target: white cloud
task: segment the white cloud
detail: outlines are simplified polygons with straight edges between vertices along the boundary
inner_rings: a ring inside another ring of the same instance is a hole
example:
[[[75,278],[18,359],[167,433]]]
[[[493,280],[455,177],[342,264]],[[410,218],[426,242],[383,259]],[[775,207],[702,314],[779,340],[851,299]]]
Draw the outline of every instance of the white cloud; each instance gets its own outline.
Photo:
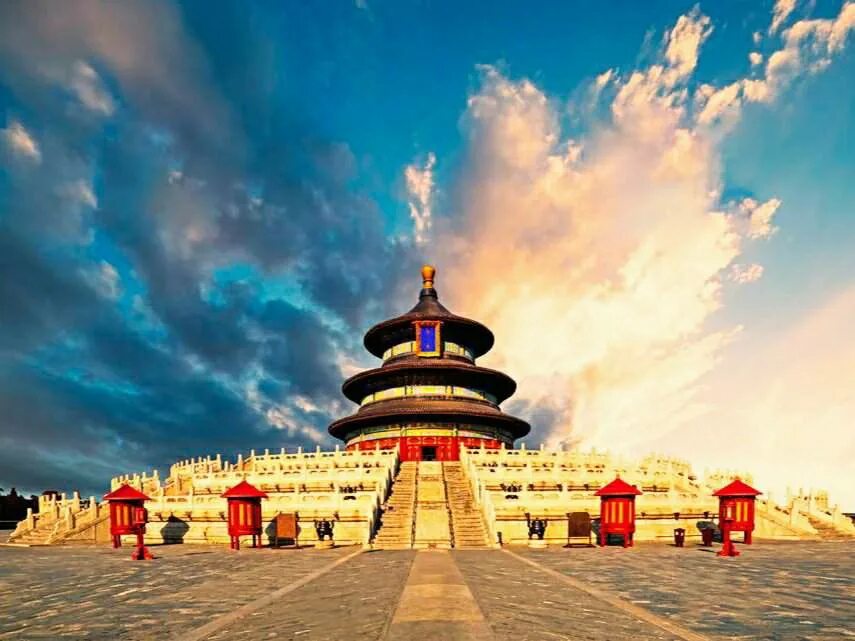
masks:
[[[773,15],[771,24],[769,30],[770,35],[775,34],[785,22],[795,9],[798,0],[777,0],[773,8]]]
[[[91,185],[87,180],[80,179],[66,185],[63,190],[64,195],[70,199],[75,203],[93,209],[97,209],[98,202]]]
[[[750,264],[746,265],[740,264],[733,264],[729,273],[730,280],[739,284],[744,284],[754,282],[758,280],[762,277],[764,270],[763,266],[758,264]]]
[[[751,66],[757,66],[763,63],[763,55],[758,52],[754,51],[749,53],[749,59]]]
[[[701,14],[697,5],[688,15],[680,16],[675,26],[669,35],[667,47],[665,53],[665,58],[678,73],[681,78],[689,75],[696,67],[700,46],[712,31],[711,23],[708,17]]]
[[[740,229],[747,237],[752,239],[767,238],[776,232],[777,228],[773,226],[772,221],[781,203],[780,199],[773,198],[761,203],[752,198],[745,198],[737,205],[737,215],[741,218]]]
[[[834,55],[838,55],[844,47],[850,33],[855,27],[855,2],[847,2],[835,18],[797,21],[783,33],[784,46],[767,56],[762,78],[743,78],[715,91],[695,92],[699,108],[697,119],[699,124],[728,126],[737,120],[744,102],[770,103],[797,78],[806,73],[812,74],[820,72],[830,64]],[[756,52],[751,52],[752,67],[762,64],[762,56]]]
[[[104,86],[98,73],[88,63],[78,60],[73,66],[69,83],[69,88],[83,105],[93,112],[108,116],[114,112],[115,105],[111,95]]]
[[[432,225],[432,202],[434,186],[434,168],[436,160],[435,156],[431,151],[428,155],[423,165],[411,164],[405,168],[406,185],[410,198],[408,205],[411,217],[414,223],[414,236],[417,243],[423,243],[427,240],[427,236]]]
[[[849,2],[843,8],[837,19],[833,22],[828,42],[829,52],[833,53],[842,49],[850,32],[855,28],[855,2]]]
[[[13,153],[31,160],[37,162],[41,161],[41,153],[38,144],[34,138],[20,122],[12,121],[7,128],[0,131],[6,144]]]
[[[289,406],[283,405],[275,405],[270,407],[265,411],[264,415],[269,425],[278,429],[286,431],[289,435],[302,435],[319,444],[325,442],[327,438],[326,434],[309,423],[297,417],[294,411]]]
[[[86,271],[83,275],[89,283],[98,293],[101,297],[111,300],[117,300],[121,297],[123,290],[121,282],[121,278],[115,267],[109,262],[102,260],[97,267]]]
[[[740,80],[711,93],[706,99],[705,103],[697,118],[698,124],[705,125],[715,122],[728,114],[733,117],[738,117],[739,113],[739,108],[741,104],[740,95],[742,91],[742,84]]]

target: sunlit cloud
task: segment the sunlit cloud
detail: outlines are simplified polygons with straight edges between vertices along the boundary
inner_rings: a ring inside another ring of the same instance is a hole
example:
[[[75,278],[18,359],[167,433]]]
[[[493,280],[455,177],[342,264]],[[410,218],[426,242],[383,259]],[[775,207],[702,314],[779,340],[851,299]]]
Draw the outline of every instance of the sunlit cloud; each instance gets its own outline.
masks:
[[[776,0],[773,10],[773,14],[771,24],[769,30],[769,34],[771,35],[776,33],[786,21],[796,8],[797,0]]]
[[[763,275],[763,265],[744,259],[750,245],[773,236],[780,198],[723,200],[721,140],[740,118],[742,100],[770,103],[784,89],[784,81],[771,59],[762,79],[744,78],[724,87],[704,85],[691,94],[688,88],[703,43],[714,27],[698,10],[680,18],[667,35],[660,57],[644,68],[625,75],[609,69],[592,81],[593,92],[607,102],[612,117],[605,121],[593,119],[587,134],[573,140],[560,128],[562,106],[529,79],[514,80],[493,67],[483,67],[481,88],[470,97],[463,121],[469,149],[460,178],[462,224],[443,230],[434,247],[455,276],[450,285],[455,305],[494,328],[497,348],[484,361],[509,371],[519,383],[515,406],[536,424],[534,438],[559,443],[596,445],[636,453],[670,434],[706,424],[716,403],[706,392],[707,381],[744,328],[710,323],[724,304],[726,288],[754,282]],[[828,22],[826,51],[831,51],[831,33],[841,31],[849,5]],[[785,82],[813,70],[802,58]],[[773,411],[762,430],[775,430]]]
[[[701,108],[698,117],[698,124],[707,125],[719,121],[729,125],[737,120],[742,107],[746,103],[769,103],[776,99],[800,76],[821,72],[830,64],[833,58],[841,53],[851,32],[855,29],[855,2],[847,2],[836,17],[825,19],[808,19],[797,21],[782,33],[783,46],[767,56],[765,68],[761,78],[748,77],[737,80],[730,84],[712,91],[709,85],[702,86],[696,96]],[[781,5],[788,4],[779,2],[776,9]]]
[[[754,282],[761,278],[764,270],[763,266],[755,263],[746,265],[740,264],[733,264],[729,272],[729,277],[734,283],[743,284]]]
[[[15,154],[33,161],[38,162],[41,160],[41,153],[38,145],[36,141],[30,133],[20,122],[11,121],[6,129],[0,130],[0,134],[4,140],[8,148]]]

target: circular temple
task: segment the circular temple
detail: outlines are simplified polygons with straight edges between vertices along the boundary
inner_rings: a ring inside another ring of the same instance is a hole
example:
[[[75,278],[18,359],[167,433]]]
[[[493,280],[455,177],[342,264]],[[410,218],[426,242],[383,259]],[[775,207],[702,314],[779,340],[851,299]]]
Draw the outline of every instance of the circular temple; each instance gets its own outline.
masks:
[[[424,265],[421,270],[423,285],[417,305],[404,315],[379,323],[367,331],[364,342],[368,351],[384,360],[380,367],[357,374],[344,382],[343,392],[351,400],[359,404],[358,412],[331,423],[329,432],[346,443],[347,449],[399,448],[401,460],[458,460],[461,446],[498,448],[503,445],[512,447],[515,440],[526,435],[530,429],[528,423],[501,411],[499,405],[515,391],[516,383],[502,372],[477,366],[475,360],[493,346],[493,336],[489,329],[477,322],[454,314],[441,305],[433,285],[436,271],[432,265]]]

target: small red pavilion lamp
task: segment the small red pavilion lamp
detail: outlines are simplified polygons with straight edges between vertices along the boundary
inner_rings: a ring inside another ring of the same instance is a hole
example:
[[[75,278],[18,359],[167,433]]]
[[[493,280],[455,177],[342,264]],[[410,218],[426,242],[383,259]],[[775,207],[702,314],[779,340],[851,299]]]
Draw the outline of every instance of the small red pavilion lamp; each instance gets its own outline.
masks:
[[[236,550],[240,549],[239,537],[245,535],[252,536],[253,547],[258,547],[260,543],[262,534],[262,519],[261,500],[269,496],[244,480],[221,495],[228,500],[228,531],[230,539],[230,548]]]
[[[723,541],[735,531],[742,531],[744,535],[744,544],[752,544],[752,533],[755,527],[755,501],[760,492],[737,478],[729,484],[712,494],[719,498],[719,522]]]
[[[148,515],[143,503],[151,498],[125,483],[114,491],[106,494],[103,498],[109,502],[110,516],[110,531],[114,548],[121,547],[121,535],[137,535],[137,544],[131,558],[135,560],[152,559],[152,555],[144,545],[144,534]]]
[[[643,493],[636,488],[617,477],[594,494],[601,497],[600,526],[600,546],[606,545],[609,534],[622,534],[624,547],[632,546],[635,527],[635,497]]]

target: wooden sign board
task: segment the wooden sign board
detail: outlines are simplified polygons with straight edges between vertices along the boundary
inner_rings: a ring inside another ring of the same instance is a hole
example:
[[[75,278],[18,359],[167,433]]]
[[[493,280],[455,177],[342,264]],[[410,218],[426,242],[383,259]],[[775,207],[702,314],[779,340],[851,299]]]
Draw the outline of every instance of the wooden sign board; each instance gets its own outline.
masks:
[[[291,544],[296,546],[299,533],[298,517],[297,513],[278,513],[274,520],[274,546],[279,548],[283,541],[286,545]]]
[[[592,531],[590,514],[586,512],[575,512],[567,514],[568,522],[568,547],[573,544],[573,539],[578,539],[583,538],[587,540],[586,544],[592,546]]]

